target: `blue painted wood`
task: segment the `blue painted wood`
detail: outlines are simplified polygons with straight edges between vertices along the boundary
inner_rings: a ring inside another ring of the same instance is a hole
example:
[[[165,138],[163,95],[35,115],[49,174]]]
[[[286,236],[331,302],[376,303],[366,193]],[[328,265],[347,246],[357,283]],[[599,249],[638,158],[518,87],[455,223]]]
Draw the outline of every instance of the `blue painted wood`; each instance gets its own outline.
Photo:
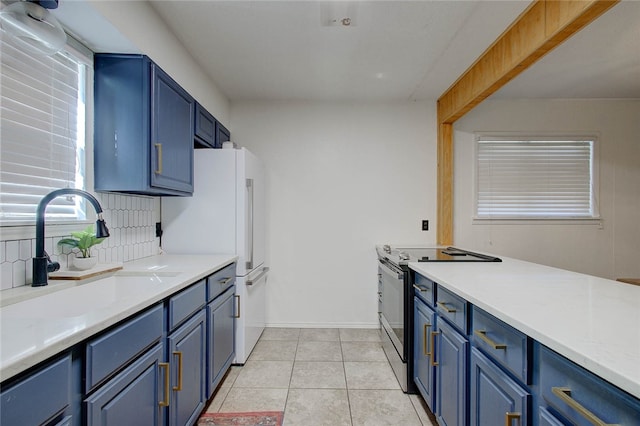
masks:
[[[474,426],[497,425],[505,424],[510,426],[514,424],[521,425],[528,425],[530,421],[529,416],[529,407],[530,393],[505,373],[487,357],[474,346],[471,350],[470,384],[470,425]],[[505,418],[508,413],[519,413],[519,420],[514,420],[509,424]]]
[[[468,363],[469,341],[454,328],[439,316],[436,320],[436,329],[441,333],[437,336],[435,349],[436,361],[440,365],[436,366],[435,414],[441,426],[466,426],[468,417]]]
[[[427,278],[419,274],[415,274],[414,283],[420,290],[415,289],[416,295],[422,299],[428,306],[434,307],[435,303],[435,290],[436,286],[434,282]]]
[[[436,289],[436,310],[440,317],[447,319],[454,327],[464,334],[467,334],[468,330],[468,303],[464,299],[443,287],[437,284]]]
[[[159,304],[142,313],[89,341],[86,346],[86,381],[85,390],[88,392],[153,344],[162,338],[164,331],[164,317],[162,304]]]
[[[152,77],[152,91],[151,142],[155,148],[158,143],[162,148],[162,164],[159,163],[160,158],[157,148],[153,150],[152,161],[151,186],[155,188],[166,189],[182,192],[189,194],[193,192],[193,154],[194,118],[195,102],[191,96],[183,89],[167,74],[153,63],[151,67]]]
[[[210,302],[222,293],[235,284],[236,270],[236,263],[232,263],[211,275],[207,278],[207,301]]]
[[[230,367],[235,355],[235,308],[234,298],[235,292],[235,286],[234,285],[207,306],[207,397],[211,397],[222,379]]]
[[[194,313],[204,307],[206,299],[206,279],[203,279],[183,290],[175,295],[170,297],[168,304],[169,308],[169,332],[187,319]]]
[[[58,418],[64,417],[63,413],[71,403],[72,363],[71,354],[67,354],[63,357],[47,363],[12,384],[3,384],[0,394],[0,425],[7,426],[40,425]]]
[[[230,137],[230,132],[223,124],[216,120],[216,136],[215,147],[218,148],[222,148],[223,143],[229,141],[230,141],[231,135]]]
[[[160,426],[164,425],[166,409],[158,405],[165,395],[164,382],[164,373],[159,366],[164,357],[164,348],[163,343],[159,342],[123,371],[107,382],[94,393],[86,399],[87,426],[155,425]]]
[[[570,389],[570,397],[596,416],[606,424],[618,424],[628,426],[640,426],[640,400],[630,395],[546,347],[536,342],[533,349],[539,353],[539,375],[540,405],[556,410],[573,424],[579,426],[592,426],[589,421],[552,391],[552,387],[566,388]]]
[[[560,419],[550,412],[544,407],[538,407],[538,426],[565,426],[565,423],[560,420]]]
[[[187,195],[193,193],[193,149],[195,101],[145,55],[96,54],[94,60],[94,168],[95,190],[154,195]],[[156,174],[158,150],[156,143],[163,143],[163,173]]]
[[[435,322],[436,316],[434,311],[424,303],[423,299],[417,296],[418,292],[416,289],[416,296],[414,300],[414,381],[419,391],[427,405],[433,412],[435,408],[434,379],[435,372],[434,368],[431,364],[431,355],[433,348],[431,345],[431,332],[436,331],[435,326]]]
[[[171,365],[171,384],[172,388],[170,400],[169,415],[169,426],[182,426],[193,425],[197,420],[199,415],[202,410],[207,399],[206,392],[206,315],[204,310],[201,310],[168,337],[168,358]],[[179,357],[178,353],[182,353],[182,372],[179,371]],[[182,382],[178,381],[181,374]]]
[[[494,361],[514,374],[520,380],[525,384],[531,384],[530,380],[531,374],[530,361],[530,339],[523,333],[517,330],[475,306],[472,306],[472,318],[471,337],[473,345],[479,348]],[[506,349],[495,349],[489,344],[476,335],[476,331],[484,331],[487,338],[494,342],[506,345]]]
[[[196,146],[208,148],[215,148],[216,128],[216,120],[203,106],[196,102],[195,107],[195,138]]]

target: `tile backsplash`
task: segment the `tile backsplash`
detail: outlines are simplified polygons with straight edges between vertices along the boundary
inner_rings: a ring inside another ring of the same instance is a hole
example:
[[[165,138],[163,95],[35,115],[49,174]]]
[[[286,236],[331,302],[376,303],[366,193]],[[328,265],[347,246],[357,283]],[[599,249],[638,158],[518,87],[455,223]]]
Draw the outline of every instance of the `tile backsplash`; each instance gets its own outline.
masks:
[[[159,252],[159,239],[155,237],[155,223],[159,221],[158,199],[147,197],[103,193],[95,194],[103,209],[103,215],[111,236],[92,248],[92,256],[98,256],[99,263],[106,263],[125,262],[154,255]],[[32,282],[32,260],[35,248],[35,239],[0,241],[0,280],[1,290],[22,286]],[[56,244],[63,236],[45,238],[45,248],[50,257],[61,264],[61,269],[68,269],[71,264],[71,258],[75,256],[68,248],[61,248]]]

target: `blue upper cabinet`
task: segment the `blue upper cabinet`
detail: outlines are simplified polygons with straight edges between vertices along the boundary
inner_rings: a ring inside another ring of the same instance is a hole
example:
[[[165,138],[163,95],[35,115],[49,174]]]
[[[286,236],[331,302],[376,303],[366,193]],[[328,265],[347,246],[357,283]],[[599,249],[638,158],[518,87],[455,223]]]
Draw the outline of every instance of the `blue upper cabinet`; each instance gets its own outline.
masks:
[[[195,108],[195,134],[194,141],[196,147],[211,148],[215,148],[216,128],[216,120],[203,106],[196,102]]]
[[[225,142],[230,141],[230,131],[218,121],[216,121],[216,143],[215,147],[217,148],[221,148],[224,141]]]
[[[152,195],[190,195],[193,191],[193,154],[195,101],[188,93],[147,57],[142,55],[96,54],[94,62],[95,116],[94,159],[95,191],[105,191]]]

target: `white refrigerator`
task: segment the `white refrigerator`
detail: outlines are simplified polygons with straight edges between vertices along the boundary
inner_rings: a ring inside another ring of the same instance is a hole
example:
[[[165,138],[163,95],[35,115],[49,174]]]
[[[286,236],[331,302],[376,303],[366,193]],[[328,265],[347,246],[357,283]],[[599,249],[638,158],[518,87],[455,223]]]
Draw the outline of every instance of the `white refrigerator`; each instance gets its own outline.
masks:
[[[161,217],[163,230],[162,249],[168,254],[238,254],[236,278],[236,294],[239,298],[236,308],[235,364],[244,364],[265,327],[265,306],[266,282],[269,268],[265,264],[265,205],[264,170],[261,161],[245,148],[233,149],[196,149],[194,155],[194,193],[192,197],[162,198]]]

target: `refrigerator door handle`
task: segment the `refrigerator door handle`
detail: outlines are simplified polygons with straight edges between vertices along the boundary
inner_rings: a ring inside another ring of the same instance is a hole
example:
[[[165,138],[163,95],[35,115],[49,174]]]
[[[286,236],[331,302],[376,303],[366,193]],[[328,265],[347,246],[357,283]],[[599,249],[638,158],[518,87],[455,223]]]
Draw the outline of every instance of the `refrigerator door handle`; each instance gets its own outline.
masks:
[[[247,210],[249,215],[248,222],[247,230],[248,236],[248,258],[245,263],[246,263],[246,269],[249,270],[253,269],[254,251],[254,184],[253,179],[247,177],[246,182],[246,186],[248,194],[248,206]]]
[[[247,279],[245,283],[246,283],[247,286],[251,286],[258,281],[269,272],[270,268],[268,267],[263,267],[261,273],[256,277],[255,278]]]

